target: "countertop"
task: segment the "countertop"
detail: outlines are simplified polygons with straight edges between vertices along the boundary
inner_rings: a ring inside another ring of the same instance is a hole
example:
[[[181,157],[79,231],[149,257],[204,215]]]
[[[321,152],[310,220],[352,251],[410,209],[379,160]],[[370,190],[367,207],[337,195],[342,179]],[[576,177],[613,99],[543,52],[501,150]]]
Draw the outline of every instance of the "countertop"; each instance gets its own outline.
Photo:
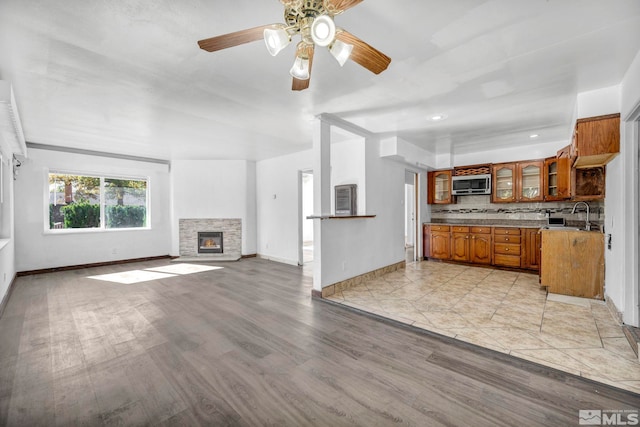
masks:
[[[516,221],[494,222],[489,223],[470,220],[463,222],[424,222],[423,225],[435,225],[458,226],[472,226],[510,228],[533,228],[554,231],[584,231],[584,222],[579,225],[571,224],[564,227],[556,227],[546,228],[547,226],[546,222],[542,221]],[[602,232],[600,225],[592,223],[591,225],[592,229],[591,232]]]

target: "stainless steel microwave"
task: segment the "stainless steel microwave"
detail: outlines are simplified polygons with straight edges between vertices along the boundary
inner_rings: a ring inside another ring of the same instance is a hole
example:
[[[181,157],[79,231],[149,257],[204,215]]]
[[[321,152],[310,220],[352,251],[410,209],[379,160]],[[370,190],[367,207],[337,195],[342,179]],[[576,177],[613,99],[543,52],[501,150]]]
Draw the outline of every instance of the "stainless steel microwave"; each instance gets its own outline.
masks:
[[[452,195],[483,195],[491,193],[491,174],[482,174],[484,175],[452,176]]]

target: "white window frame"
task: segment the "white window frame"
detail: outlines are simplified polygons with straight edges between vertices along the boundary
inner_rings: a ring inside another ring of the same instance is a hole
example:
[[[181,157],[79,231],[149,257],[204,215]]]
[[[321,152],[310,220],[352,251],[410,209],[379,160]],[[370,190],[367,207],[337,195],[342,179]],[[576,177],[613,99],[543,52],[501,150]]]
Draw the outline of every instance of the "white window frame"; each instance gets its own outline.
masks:
[[[151,180],[149,176],[122,175],[116,174],[105,174],[90,172],[84,172],[61,169],[45,169],[44,178],[44,208],[43,225],[45,234],[68,234],[97,233],[131,231],[146,231],[151,230]],[[51,229],[49,222],[49,202],[50,198],[49,185],[49,174],[70,175],[98,178],[100,179],[100,227],[92,228]],[[105,196],[104,187],[105,179],[134,180],[146,181],[146,225],[142,227],[116,228],[107,228],[105,214]]]

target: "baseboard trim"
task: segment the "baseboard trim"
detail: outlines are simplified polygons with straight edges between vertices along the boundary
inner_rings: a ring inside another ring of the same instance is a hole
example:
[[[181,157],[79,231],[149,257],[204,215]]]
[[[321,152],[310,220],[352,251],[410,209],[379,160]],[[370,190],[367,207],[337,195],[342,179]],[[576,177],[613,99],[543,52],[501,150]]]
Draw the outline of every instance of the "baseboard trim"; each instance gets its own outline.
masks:
[[[255,253],[253,254],[242,255],[241,258],[241,259],[256,258],[258,257],[257,253]]]
[[[343,281],[338,282],[323,288],[321,294],[321,298],[326,298],[344,290],[357,286],[365,281],[374,279],[383,275],[397,271],[406,268],[406,261],[402,261],[397,263],[368,272]]]
[[[0,319],[1,319],[3,315],[13,290],[15,286],[17,275],[16,276],[15,274],[10,283],[6,293],[1,302],[0,303]]]
[[[168,259],[172,259],[171,255],[161,255],[163,256],[148,257],[131,259],[94,263],[59,267],[26,271],[18,272],[17,277],[32,275],[44,274],[48,273],[81,269],[114,265],[126,264],[140,262]]]

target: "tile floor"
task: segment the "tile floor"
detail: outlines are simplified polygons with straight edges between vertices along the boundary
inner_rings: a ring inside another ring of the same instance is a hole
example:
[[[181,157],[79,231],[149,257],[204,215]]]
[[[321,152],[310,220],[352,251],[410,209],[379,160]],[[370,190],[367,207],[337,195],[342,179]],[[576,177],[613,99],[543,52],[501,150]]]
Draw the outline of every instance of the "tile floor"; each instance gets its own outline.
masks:
[[[640,364],[624,335],[621,327],[610,313],[606,305],[600,301],[551,295],[547,297],[546,290],[538,285],[538,275],[434,262],[423,261],[407,264],[407,268],[367,282],[331,296],[330,300],[431,331],[589,378],[640,394]]]

